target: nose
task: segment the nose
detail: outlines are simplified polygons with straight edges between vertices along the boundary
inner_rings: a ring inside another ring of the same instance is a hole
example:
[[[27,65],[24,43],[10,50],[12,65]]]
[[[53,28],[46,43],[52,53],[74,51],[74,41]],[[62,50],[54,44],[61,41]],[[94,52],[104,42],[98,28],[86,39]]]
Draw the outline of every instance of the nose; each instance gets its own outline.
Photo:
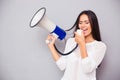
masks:
[[[80,26],[81,29],[85,27],[86,26],[85,23],[81,23]]]

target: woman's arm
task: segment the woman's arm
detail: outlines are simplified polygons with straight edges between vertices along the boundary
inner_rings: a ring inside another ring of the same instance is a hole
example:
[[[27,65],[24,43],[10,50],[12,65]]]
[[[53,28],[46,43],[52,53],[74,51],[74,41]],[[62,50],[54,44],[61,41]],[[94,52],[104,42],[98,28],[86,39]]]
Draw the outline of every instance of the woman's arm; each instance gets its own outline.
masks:
[[[88,58],[88,54],[87,53],[85,40],[83,33],[82,32],[80,36],[78,32],[75,32],[75,40],[77,43],[79,45],[81,54],[80,54],[82,59],[86,58],[87,56]]]
[[[95,44],[92,46],[94,50],[93,54],[91,56],[89,55],[88,57],[88,52],[87,52],[85,43],[84,38],[85,37],[79,36],[76,32],[75,34],[75,40],[79,45],[80,49],[80,53],[82,60],[82,66],[83,70],[85,73],[89,73],[95,70],[101,62],[102,61],[105,54],[106,49],[106,45],[104,43],[100,42],[99,42],[96,44]]]
[[[49,41],[51,41],[47,44],[52,54],[53,59],[56,61],[60,58],[60,56],[56,50],[54,46],[54,44],[56,39],[53,35],[49,34],[51,35],[48,35],[47,40]]]
[[[82,60],[82,66],[83,70],[85,73],[89,73],[93,71],[99,66],[103,59],[105,55],[106,49],[106,45],[104,43],[100,42],[96,44],[95,44],[92,46],[94,51],[92,54],[93,55],[90,55],[87,57],[83,59]]]
[[[66,61],[66,57],[64,56],[60,56],[56,50],[54,46],[54,45],[56,38],[54,36],[50,35],[48,35],[47,40],[51,41],[47,44],[52,54],[53,59],[57,62],[56,63],[60,70],[64,70],[66,67],[67,62]]]

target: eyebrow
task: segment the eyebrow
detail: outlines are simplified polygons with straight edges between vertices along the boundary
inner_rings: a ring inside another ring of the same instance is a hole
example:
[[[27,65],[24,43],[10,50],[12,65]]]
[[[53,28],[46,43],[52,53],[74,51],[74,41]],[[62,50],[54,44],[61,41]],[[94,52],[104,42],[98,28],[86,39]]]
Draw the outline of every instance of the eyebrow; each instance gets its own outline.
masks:
[[[83,21],[78,21],[81,22],[89,22],[89,20],[85,20]]]

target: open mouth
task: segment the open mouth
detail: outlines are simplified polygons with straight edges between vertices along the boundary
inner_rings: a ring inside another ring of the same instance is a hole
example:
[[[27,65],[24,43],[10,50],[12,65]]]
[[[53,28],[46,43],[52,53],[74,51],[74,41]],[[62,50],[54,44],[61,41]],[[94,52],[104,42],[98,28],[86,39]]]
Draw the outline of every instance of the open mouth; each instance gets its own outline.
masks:
[[[83,32],[85,32],[89,29],[85,28],[87,29],[83,29],[82,28]]]

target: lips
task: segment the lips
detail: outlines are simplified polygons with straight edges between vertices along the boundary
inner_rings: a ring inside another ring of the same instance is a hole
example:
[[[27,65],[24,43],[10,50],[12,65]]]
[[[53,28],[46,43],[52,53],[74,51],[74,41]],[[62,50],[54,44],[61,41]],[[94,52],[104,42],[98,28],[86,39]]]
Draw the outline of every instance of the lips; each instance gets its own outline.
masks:
[[[87,30],[88,31],[87,27],[86,29],[82,29],[84,35],[85,33],[86,35]]]
[[[87,29],[83,29],[82,28],[83,32],[85,32],[89,29],[85,28]]]

